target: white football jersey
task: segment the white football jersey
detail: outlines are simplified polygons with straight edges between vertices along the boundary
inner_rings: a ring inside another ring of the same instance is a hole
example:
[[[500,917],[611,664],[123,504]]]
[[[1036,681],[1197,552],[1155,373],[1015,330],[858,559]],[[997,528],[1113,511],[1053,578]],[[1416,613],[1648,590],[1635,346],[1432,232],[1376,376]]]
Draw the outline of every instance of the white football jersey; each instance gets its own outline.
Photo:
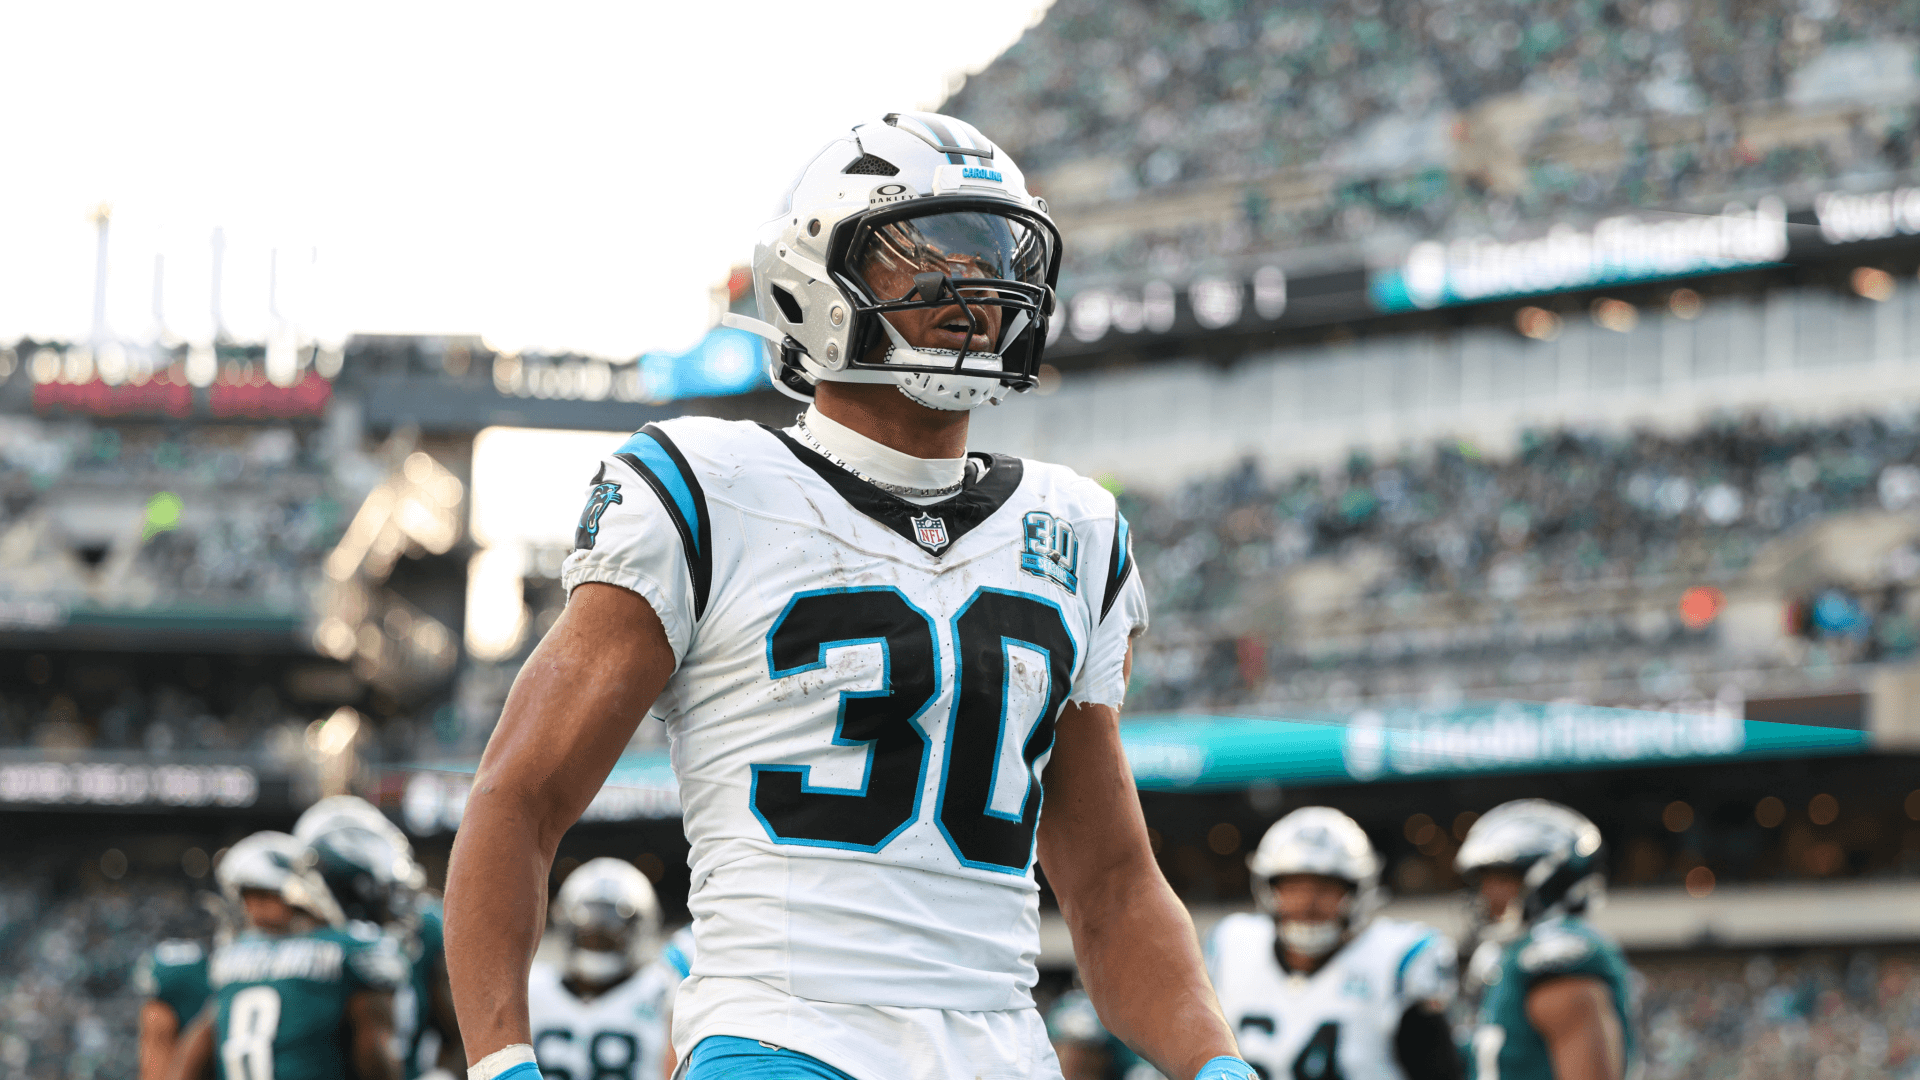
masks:
[[[655,961],[602,994],[583,1001],[565,986],[560,969],[537,961],[530,973],[529,1010],[534,1050],[543,1076],[590,1080],[595,1077],[618,1077],[624,1080],[665,1080],[661,1070],[668,1041],[668,1020],[675,991],[686,974],[691,938],[683,931],[672,938]]]
[[[1067,468],[974,453],[960,493],[925,507],[894,498],[802,445],[789,433],[750,423],[684,418],[648,426],[601,464],[564,573],[566,588],[606,581],[641,594],[658,613],[679,664],[653,710],[667,724],[688,839],[697,958],[674,1023],[682,1054],[711,1033],[757,1038],[806,1052],[856,1074],[933,1075],[909,1044],[941,1043],[938,1034],[904,1040],[881,1025],[841,1046],[821,1034],[821,1004],[988,1013],[1031,1009],[1039,941],[1033,844],[1055,720],[1066,702],[1120,705],[1127,640],[1146,625],[1145,600],[1113,496]],[[995,1046],[1046,1044],[1036,1015],[984,1039]],[[960,1060],[970,1075],[995,1076],[995,1060]]]
[[[1243,913],[1223,918],[1210,936],[1206,952],[1209,971],[1224,1012],[1239,1041],[1241,1053],[1267,1080],[1316,1080],[1341,1076],[1346,1080],[1405,1079],[1392,1045],[1403,1014],[1416,1002],[1449,1002],[1457,990],[1455,946],[1442,933],[1424,924],[1375,918],[1310,976],[1283,970],[1275,951],[1275,925],[1270,915]]]

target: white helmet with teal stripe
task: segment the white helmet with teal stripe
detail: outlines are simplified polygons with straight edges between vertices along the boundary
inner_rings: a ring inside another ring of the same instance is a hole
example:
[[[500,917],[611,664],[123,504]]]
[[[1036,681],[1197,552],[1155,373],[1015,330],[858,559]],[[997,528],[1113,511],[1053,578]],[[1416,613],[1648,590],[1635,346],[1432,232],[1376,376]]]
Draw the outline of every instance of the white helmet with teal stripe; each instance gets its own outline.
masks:
[[[819,381],[895,384],[911,399],[930,408],[958,411],[1000,401],[1007,391],[1034,387],[1048,333],[1060,260],[1060,240],[1043,201],[1027,192],[1023,175],[1006,153],[964,121],[932,113],[889,113],[828,144],[806,167],[790,192],[787,211],[764,228],[752,266],[761,320],[728,315],[722,322],[761,335],[773,344],[770,374],[781,391],[806,401]],[[901,327],[912,327],[918,340],[909,342]]]

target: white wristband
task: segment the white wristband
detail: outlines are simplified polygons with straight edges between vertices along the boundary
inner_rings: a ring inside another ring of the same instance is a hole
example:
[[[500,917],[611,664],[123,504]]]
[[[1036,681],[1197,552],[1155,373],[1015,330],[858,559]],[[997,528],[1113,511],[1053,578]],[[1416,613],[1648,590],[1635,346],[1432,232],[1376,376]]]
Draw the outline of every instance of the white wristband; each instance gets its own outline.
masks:
[[[486,1056],[468,1068],[468,1080],[493,1080],[521,1065],[535,1065],[536,1059],[533,1049],[529,1044],[511,1044]],[[525,1070],[530,1075],[537,1075],[537,1064],[535,1070]]]

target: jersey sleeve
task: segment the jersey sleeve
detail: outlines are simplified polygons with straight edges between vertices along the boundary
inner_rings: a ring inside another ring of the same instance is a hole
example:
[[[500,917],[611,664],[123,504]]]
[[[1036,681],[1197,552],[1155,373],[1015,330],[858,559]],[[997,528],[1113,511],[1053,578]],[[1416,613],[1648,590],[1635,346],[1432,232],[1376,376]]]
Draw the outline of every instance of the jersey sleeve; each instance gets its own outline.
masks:
[[[388,993],[394,992],[407,982],[410,974],[409,966],[398,939],[387,933],[371,928],[365,933],[358,932],[357,927],[346,944],[344,975],[350,992],[366,990]]]
[[[208,994],[205,950],[199,943],[190,941],[167,941],[159,944],[134,970],[134,989],[141,996],[157,1000],[173,1009],[182,1024],[198,1013]]]
[[[587,487],[585,506],[575,532],[575,549],[564,562],[563,585],[568,592],[588,581],[610,584],[633,591],[648,601],[660,619],[677,660],[684,655],[705,605],[711,574],[711,536],[705,497],[697,476],[670,437],[656,425],[649,425],[604,460]]]
[[[1124,515],[1115,509],[1105,565],[1098,593],[1089,592],[1088,601],[1097,604],[1087,658],[1069,698],[1075,704],[1107,705],[1117,709],[1123,704],[1126,690],[1126,659],[1131,639],[1146,631],[1148,620],[1146,595],[1133,556],[1130,531]]]
[[[1395,983],[1398,998],[1403,1005],[1430,1002],[1444,1006],[1450,1003],[1457,992],[1458,982],[1456,949],[1451,941],[1436,931],[1431,931],[1411,945],[1398,961]]]

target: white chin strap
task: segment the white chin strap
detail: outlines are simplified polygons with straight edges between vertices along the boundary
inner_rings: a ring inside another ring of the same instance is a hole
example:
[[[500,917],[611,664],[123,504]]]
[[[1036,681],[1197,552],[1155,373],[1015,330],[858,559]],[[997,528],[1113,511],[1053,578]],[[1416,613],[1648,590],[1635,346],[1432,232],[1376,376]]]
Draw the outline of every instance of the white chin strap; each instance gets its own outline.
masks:
[[[1005,364],[999,353],[969,353],[964,372],[985,371],[980,375],[903,371],[894,376],[902,393],[918,404],[940,411],[967,411],[985,404],[998,404],[1009,389],[998,378]],[[919,349],[910,345],[888,319],[883,316],[878,320],[892,344],[882,363],[924,366],[948,366],[962,355],[958,350]],[[1015,341],[1027,322],[1026,312],[1020,312],[1002,340]]]
[[[603,985],[614,982],[626,976],[632,967],[630,959],[625,953],[611,951],[574,949],[568,959],[568,972],[589,985]]]
[[[1343,920],[1333,920],[1313,922],[1294,920],[1287,920],[1279,922],[1279,934],[1283,943],[1288,949],[1316,959],[1334,951],[1344,939],[1346,926]]]
[[[964,373],[890,372],[870,367],[854,370],[828,370],[811,356],[802,356],[802,367],[816,380],[852,383],[895,383],[906,397],[926,407],[943,411],[964,411],[1003,400],[1009,388],[999,378],[1005,362],[999,353],[969,353]],[[883,363],[950,368],[960,355],[958,350],[920,349],[911,346],[884,315],[878,320],[892,343]],[[784,387],[778,376],[779,352],[787,336],[763,320],[725,312],[719,320],[723,325],[754,334],[774,344],[769,373],[776,387]],[[1015,342],[1031,321],[1028,312],[1017,312],[1001,339]]]

